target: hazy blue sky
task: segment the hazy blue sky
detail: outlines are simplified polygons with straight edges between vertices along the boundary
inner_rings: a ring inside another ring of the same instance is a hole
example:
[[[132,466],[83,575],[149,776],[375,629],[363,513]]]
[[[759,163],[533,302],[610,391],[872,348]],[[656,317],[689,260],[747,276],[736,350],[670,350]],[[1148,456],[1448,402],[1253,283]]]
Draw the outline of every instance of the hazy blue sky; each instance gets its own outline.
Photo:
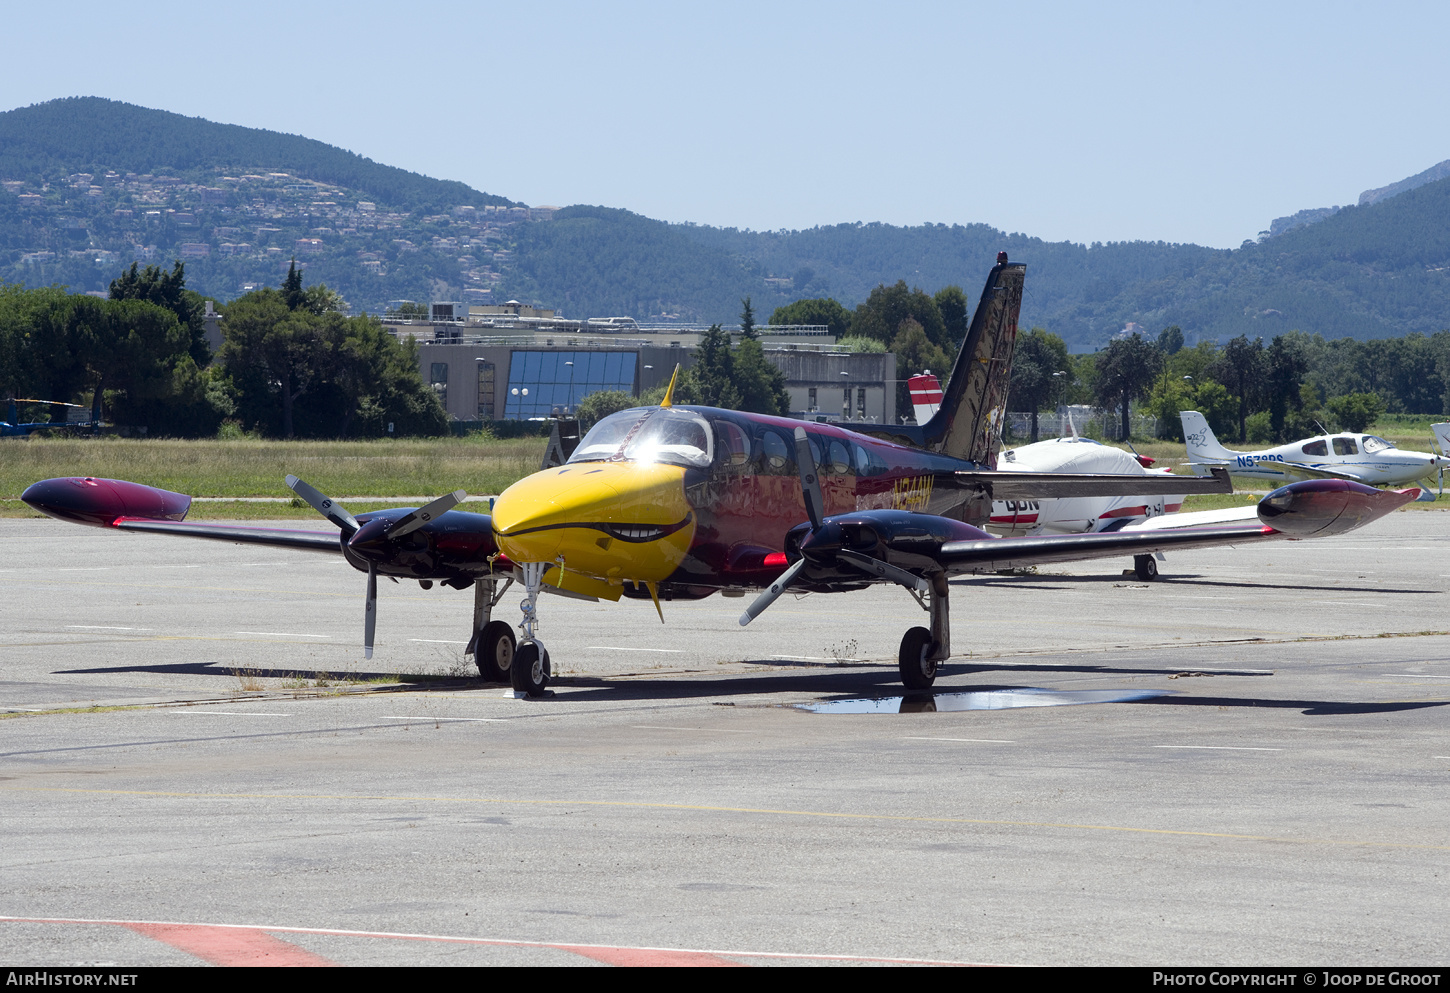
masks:
[[[219,121],[307,135],[386,162],[533,204],[598,203],[668,219],[771,230],[850,221],[985,223],[1058,241],[1156,239],[1235,247],[1279,216],[1307,207],[1354,202],[1362,190],[1400,180],[1450,156],[1445,104],[1450,88],[1450,3],[1248,3],[683,3],[169,3],[7,4],[5,59],[0,61],[0,110],[70,95],[96,95]]]

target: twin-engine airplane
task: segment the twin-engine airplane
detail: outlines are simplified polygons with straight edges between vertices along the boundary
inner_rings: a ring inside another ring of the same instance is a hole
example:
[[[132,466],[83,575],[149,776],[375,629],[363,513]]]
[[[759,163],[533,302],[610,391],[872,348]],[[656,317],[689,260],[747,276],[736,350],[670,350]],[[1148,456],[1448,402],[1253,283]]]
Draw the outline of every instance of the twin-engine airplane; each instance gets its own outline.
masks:
[[[1378,486],[1406,485],[1439,472],[1443,484],[1443,473],[1450,460],[1444,455],[1401,450],[1384,438],[1368,434],[1350,433],[1316,436],[1258,452],[1244,452],[1227,449],[1220,444],[1204,416],[1198,411],[1182,411],[1180,415],[1184,431],[1189,464],[1199,476],[1225,466],[1232,475],[1281,481],[1309,478],[1338,478]],[[1443,425],[1434,425],[1436,438],[1441,439]]]
[[[416,510],[388,510],[354,516],[294,476],[287,483],[339,529],[323,533],[184,523],[190,497],[134,483],[90,478],[53,479],[31,485],[22,499],[51,517],[122,531],[172,534],[341,554],[367,577],[364,642],[372,655],[378,575],[476,591],[470,651],[485,678],[510,681],[517,690],[539,696],[550,678],[550,656],[536,636],[540,592],[616,601],[621,597],[688,599],[761,591],[739,620],[749,624],[785,592],[839,592],[884,582],[904,585],[929,616],[929,626],[910,627],[900,643],[899,669],[908,688],[928,688],[951,653],[947,577],[1087,558],[1149,555],[1166,549],[1343,533],[1386,514],[1418,494],[1384,492],[1340,479],[1302,482],[1274,491],[1259,504],[1258,521],[1213,527],[996,538],[984,531],[994,500],[1230,492],[1224,469],[1205,479],[1177,476],[999,471],[995,466],[1025,271],[1002,254],[991,272],[937,413],[923,425],[882,427],[883,439],[820,423],[670,403],[616,413],[593,426],[566,463],[525,477],[496,498],[492,516],[458,511],[461,490]],[[491,612],[509,583],[524,586],[522,640]]]

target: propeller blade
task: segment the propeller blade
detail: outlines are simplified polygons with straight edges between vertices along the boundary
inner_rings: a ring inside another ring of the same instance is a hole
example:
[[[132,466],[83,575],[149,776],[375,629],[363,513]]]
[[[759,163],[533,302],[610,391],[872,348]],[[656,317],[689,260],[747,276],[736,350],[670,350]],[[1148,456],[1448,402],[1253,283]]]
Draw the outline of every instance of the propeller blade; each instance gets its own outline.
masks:
[[[931,588],[926,580],[907,571],[864,554],[848,550],[837,551],[837,558],[869,574],[890,580],[907,588],[925,594]]]
[[[742,627],[747,625],[773,603],[786,589],[805,565],[805,558],[801,558],[794,563],[767,589],[758,596],[746,609],[739,619]]]
[[[376,619],[377,581],[376,568],[370,562],[369,566],[365,607],[364,630],[364,650],[366,659],[371,659],[373,654],[374,639]]]
[[[438,516],[453,508],[467,496],[466,491],[460,489],[439,498],[401,518],[387,532],[389,540],[402,537],[423,526]]]
[[[806,508],[813,529],[819,529],[823,516],[824,502],[814,461],[806,432],[803,428],[797,427],[794,432],[796,453]]]
[[[360,526],[355,518],[341,505],[332,500],[313,487],[294,475],[285,476],[286,485],[307,503],[335,525],[349,534],[356,532]]]

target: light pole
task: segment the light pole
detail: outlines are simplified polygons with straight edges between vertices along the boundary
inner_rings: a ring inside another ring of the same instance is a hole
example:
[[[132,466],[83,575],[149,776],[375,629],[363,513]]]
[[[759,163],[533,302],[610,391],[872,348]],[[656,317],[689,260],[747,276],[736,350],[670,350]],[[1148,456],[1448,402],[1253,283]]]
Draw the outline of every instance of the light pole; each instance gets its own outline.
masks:
[[[1067,375],[1066,371],[1059,371],[1052,373],[1053,379],[1059,381],[1062,388],[1060,393],[1061,401],[1058,406],[1057,416],[1058,422],[1058,436],[1062,437],[1062,420],[1064,412],[1066,393],[1066,380],[1061,378]],[[1058,392],[1055,388],[1054,392]]]
[[[839,373],[843,380],[843,400],[842,421],[849,421],[850,407],[850,393],[849,372],[844,370]]]

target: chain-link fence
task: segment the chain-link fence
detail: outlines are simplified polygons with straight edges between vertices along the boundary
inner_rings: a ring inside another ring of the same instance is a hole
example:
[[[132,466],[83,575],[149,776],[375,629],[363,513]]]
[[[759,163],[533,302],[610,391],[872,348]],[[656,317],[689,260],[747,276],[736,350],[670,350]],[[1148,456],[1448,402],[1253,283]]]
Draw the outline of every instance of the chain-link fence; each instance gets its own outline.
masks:
[[[1121,441],[1121,416],[1118,410],[1076,405],[1060,408],[1054,413],[1042,412],[1038,414],[1038,440],[1070,435],[1074,427],[1078,436],[1106,441]],[[1031,438],[1031,412],[1008,412],[1006,422],[1007,439],[1020,443]],[[1156,438],[1158,429],[1158,418],[1152,415],[1132,413],[1130,417],[1131,435],[1138,438]]]

